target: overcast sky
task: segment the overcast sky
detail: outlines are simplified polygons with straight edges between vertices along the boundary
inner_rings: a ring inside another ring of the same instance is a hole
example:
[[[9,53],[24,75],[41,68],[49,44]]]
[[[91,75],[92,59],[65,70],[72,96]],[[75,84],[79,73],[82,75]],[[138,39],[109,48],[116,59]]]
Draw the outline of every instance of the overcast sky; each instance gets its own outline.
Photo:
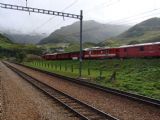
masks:
[[[139,22],[152,17],[160,17],[160,0],[28,0],[28,6],[31,7],[41,8],[51,10],[57,11],[61,11],[76,14],[80,14],[80,10],[83,10],[84,14],[84,20],[95,20],[102,23],[119,24],[126,24],[133,25]],[[0,32],[5,31],[3,30],[17,33],[23,33],[32,34],[30,33],[39,34],[49,34],[55,30],[63,26],[71,24],[77,20],[67,18],[63,19],[62,17],[55,17],[53,16],[34,13],[28,14],[30,13],[25,12],[10,10],[0,8]],[[1,3],[14,4],[24,6],[26,5],[26,0],[0,0]]]

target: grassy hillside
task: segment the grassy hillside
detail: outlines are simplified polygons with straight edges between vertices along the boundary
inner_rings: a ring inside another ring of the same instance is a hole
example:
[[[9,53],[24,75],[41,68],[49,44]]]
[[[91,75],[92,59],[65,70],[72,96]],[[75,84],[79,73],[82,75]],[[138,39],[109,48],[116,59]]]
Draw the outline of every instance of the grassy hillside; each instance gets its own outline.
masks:
[[[122,60],[115,59],[105,60],[93,60],[91,61],[87,60],[83,61],[83,66],[82,77],[87,78],[93,82],[100,84],[100,85],[118,89],[134,93],[139,94],[150,97],[155,98],[160,100],[160,71],[160,60],[159,58],[157,59],[126,59],[122,61]],[[64,75],[77,78],[79,75],[79,61],[66,60],[64,61],[35,61],[23,63],[25,64],[34,67]],[[110,79],[114,72],[115,70],[116,72],[116,78],[117,79],[113,80]]]
[[[98,44],[101,45],[114,46],[118,46],[128,44],[137,44],[141,43],[156,42],[160,42],[160,31],[148,31],[146,32],[142,35],[141,36],[126,38],[112,38]]]
[[[25,55],[28,54],[40,54],[42,53],[42,49],[40,48],[35,47],[37,46],[31,45],[22,45],[11,42],[11,40],[10,40],[6,37],[5,36],[0,34],[0,58],[7,58],[5,57],[9,58],[12,57],[16,59],[19,59],[21,61],[24,57],[25,59]]]
[[[128,40],[124,39],[124,42],[126,42],[127,40],[128,44],[129,44],[134,41],[138,43],[153,42],[160,42],[160,31],[146,31],[146,33],[145,31],[143,35],[130,38],[126,39]],[[123,42],[123,40],[120,41]]]
[[[3,49],[1,48],[5,49],[9,49],[13,47],[14,47],[19,45],[13,43],[13,42],[6,37],[4,35],[0,34],[0,48]]]
[[[160,18],[152,18],[150,19],[149,19],[138,24],[134,26],[125,32],[118,36],[113,38],[108,39],[100,43],[102,45],[108,45],[117,46],[127,44],[145,43],[150,42],[160,42]]]
[[[1,42],[12,43],[9,39],[1,34],[0,35],[0,40]]]

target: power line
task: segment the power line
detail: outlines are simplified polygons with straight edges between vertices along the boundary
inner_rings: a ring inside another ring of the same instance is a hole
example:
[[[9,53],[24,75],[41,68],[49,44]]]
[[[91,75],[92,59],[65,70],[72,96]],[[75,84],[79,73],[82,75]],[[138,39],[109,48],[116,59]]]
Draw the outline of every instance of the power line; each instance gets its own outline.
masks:
[[[108,4],[108,2],[106,5],[106,2],[101,4],[97,6],[100,7],[101,10],[102,6],[99,6],[101,5],[105,6],[104,7],[108,7],[115,4],[116,3],[121,1],[119,0],[115,0],[117,1],[112,2]],[[35,27],[37,28],[32,31],[37,31],[35,30],[39,29],[44,26],[49,22],[55,18],[55,16],[49,19],[45,22],[39,26],[37,27]],[[61,11],[64,11],[70,8],[78,2],[78,0],[73,1],[69,6],[68,6]],[[59,26],[60,24],[60,23],[56,25],[54,25],[55,28],[55,26]],[[95,8],[94,6],[92,9]],[[62,23],[62,22],[61,21],[61,23]],[[53,27],[54,26],[52,26],[52,27]]]
[[[109,7],[116,4],[117,3],[121,1],[119,0],[113,1],[113,2],[110,0],[112,2],[107,3],[109,2],[105,2],[95,6],[94,7],[87,10],[83,10],[86,12],[89,12],[93,10],[94,9],[98,10],[106,7]]]
[[[137,14],[138,15],[131,16],[121,19],[113,21],[106,22],[108,23],[106,24],[111,24],[117,22],[119,23],[117,24],[122,24],[123,23],[124,24],[130,22],[137,20],[137,17],[144,18],[139,16],[144,16],[146,14],[151,14],[151,13],[153,14],[149,16],[145,16],[145,18],[148,17],[152,17],[150,16],[157,15],[158,14],[159,16],[159,13],[155,14],[152,13],[154,12],[160,9],[160,8],[156,8],[158,9],[155,9],[141,13]],[[87,29],[88,30],[96,29],[98,27],[95,27]],[[134,18],[134,19],[133,20],[133,18]],[[123,20],[124,20],[125,21],[123,21]],[[127,20],[129,21],[126,21]],[[131,20],[132,20],[133,21],[131,21]],[[120,21],[122,22],[119,22]]]
[[[120,21],[125,20],[139,16],[150,13],[154,12],[158,10],[160,10],[160,8],[155,8],[157,9],[153,9],[145,12],[139,13],[135,15],[127,17],[113,21],[109,21],[109,23],[112,23],[116,21]],[[107,23],[108,23],[108,22],[107,21]]]
[[[106,5],[106,2],[99,5],[97,6],[101,8],[99,9],[103,8],[102,5],[105,7],[108,7],[113,5],[117,3],[118,2],[120,2],[120,0],[115,0],[117,1],[112,2],[108,4],[108,2]],[[34,31],[42,27],[47,24],[47,23],[55,18],[56,17],[53,17],[51,18],[45,22],[41,25],[37,27]],[[76,0],[68,6],[61,11],[65,11],[65,10],[70,8],[78,2],[78,0]],[[56,24],[58,25],[54,25],[57,26],[61,24]],[[96,7],[91,8],[94,9]],[[91,10],[91,9],[90,8],[90,10]],[[62,22],[61,21],[61,23],[62,23]]]
[[[146,14],[144,14],[140,16],[135,16],[127,20],[128,19],[124,19],[124,21],[120,20],[122,21],[118,21],[117,19],[117,23],[119,24],[123,24],[128,23],[135,21],[139,21],[137,20],[140,19],[150,18],[160,14],[159,10],[158,13],[153,14],[155,13],[150,14],[152,13]],[[112,22],[106,22],[108,23],[112,23],[112,24],[116,22],[116,21]]]
[[[154,12],[160,9],[160,8],[153,7],[156,8],[145,12],[144,12],[131,16],[117,20],[106,22],[109,23],[113,23],[118,21],[119,23],[121,21],[122,23],[124,19],[126,21],[128,19],[133,19],[133,17],[136,17],[143,14],[147,14],[153,12]],[[120,2],[120,0],[116,0],[118,1],[114,3]],[[113,4],[108,4],[108,6],[109,6]],[[102,6],[104,4],[103,2]],[[86,14],[87,14],[87,13],[86,12]]]
[[[100,6],[100,5],[103,5],[104,7],[108,7],[115,4],[115,3],[120,2],[120,0],[117,0],[108,4],[108,3],[106,4],[106,2],[99,5],[97,6],[102,8],[102,6]],[[34,31],[44,26],[45,25],[50,21],[53,20],[55,18],[55,16],[51,18],[45,22],[42,25],[38,26]],[[65,11],[67,9],[71,8],[74,5],[78,2],[78,0],[76,0],[68,6],[61,11]],[[59,26],[60,24],[64,22],[59,23],[57,25],[54,25],[54,28],[55,26]],[[92,9],[95,8],[94,6]],[[52,26],[53,27],[53,26]],[[83,31],[84,32],[84,31]]]
[[[55,18],[55,16],[52,17],[48,19],[48,20],[37,27],[32,31],[34,31],[41,28],[42,27]],[[63,12],[68,9],[70,8],[78,2],[80,0],[74,0],[72,3],[60,11],[62,11]],[[56,24],[55,26],[57,26]]]

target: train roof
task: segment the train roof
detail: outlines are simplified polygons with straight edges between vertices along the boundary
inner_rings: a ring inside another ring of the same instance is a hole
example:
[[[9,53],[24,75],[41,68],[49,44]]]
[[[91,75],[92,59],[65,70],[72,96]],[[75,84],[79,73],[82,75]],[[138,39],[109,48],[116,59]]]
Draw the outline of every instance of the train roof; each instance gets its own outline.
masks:
[[[153,45],[160,44],[160,42],[155,42],[151,43],[146,43],[140,44],[128,45],[124,45],[117,48],[120,48],[133,47],[140,46]]]
[[[44,55],[56,55],[59,54],[57,55],[63,54],[74,53],[78,53],[80,51],[72,51],[74,52],[69,52],[57,53],[49,53]]]
[[[109,47],[90,47],[92,48],[87,48],[83,49],[84,51],[97,50],[101,50],[111,48]]]
[[[46,53],[48,54],[44,54],[47,55],[55,55],[59,53]]]

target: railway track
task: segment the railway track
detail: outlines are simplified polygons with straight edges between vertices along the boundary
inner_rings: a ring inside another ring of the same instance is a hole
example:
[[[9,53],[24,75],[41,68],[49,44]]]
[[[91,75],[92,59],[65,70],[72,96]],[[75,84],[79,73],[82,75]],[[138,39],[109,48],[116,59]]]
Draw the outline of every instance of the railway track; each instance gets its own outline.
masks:
[[[61,79],[69,81],[80,84],[81,85],[85,86],[98,90],[109,93],[124,97],[127,97],[125,98],[129,99],[142,103],[149,105],[155,106],[159,108],[160,106],[160,101],[158,100],[143,96],[139,95],[126,92],[110,88],[105,87],[92,83],[79,79],[76,79],[60,75],[46,71],[31,67],[21,64],[15,63],[13,63],[24,67],[26,67],[30,69],[44,73],[55,77],[61,78]]]
[[[117,120],[119,119],[112,116],[111,115],[97,109],[96,108],[89,105],[65,93],[47,85],[42,82],[41,82],[35,78],[34,78],[23,72],[8,64],[3,62],[5,65],[16,73],[21,77],[43,92],[49,96],[53,99],[57,101],[66,108],[75,113],[75,115],[81,119],[86,120]]]

